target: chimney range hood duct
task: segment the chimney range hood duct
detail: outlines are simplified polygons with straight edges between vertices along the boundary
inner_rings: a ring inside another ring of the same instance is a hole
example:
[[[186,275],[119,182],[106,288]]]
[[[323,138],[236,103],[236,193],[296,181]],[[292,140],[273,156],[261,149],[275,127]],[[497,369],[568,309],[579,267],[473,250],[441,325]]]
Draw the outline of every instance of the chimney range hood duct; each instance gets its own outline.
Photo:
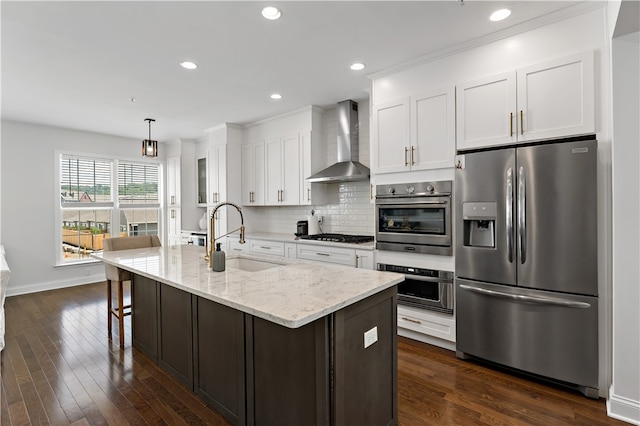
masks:
[[[350,99],[337,103],[337,162],[306,179],[310,182],[326,183],[347,181],[368,180],[370,176],[370,172],[369,168],[359,162],[358,104]]]

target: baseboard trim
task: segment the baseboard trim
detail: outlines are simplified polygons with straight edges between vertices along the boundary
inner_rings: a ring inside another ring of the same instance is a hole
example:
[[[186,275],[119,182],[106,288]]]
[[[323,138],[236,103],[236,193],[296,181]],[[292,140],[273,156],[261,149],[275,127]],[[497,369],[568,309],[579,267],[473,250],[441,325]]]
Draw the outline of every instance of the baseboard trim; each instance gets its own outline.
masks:
[[[640,425],[640,401],[635,401],[624,397],[616,396],[612,385],[609,394],[610,396],[606,403],[607,407],[607,415],[612,418],[636,425]]]
[[[11,284],[6,292],[6,297],[16,296],[24,294],[28,294],[38,292],[70,287],[95,283],[105,281],[105,276],[103,272],[102,274],[86,276],[70,279],[72,278],[65,278],[64,280],[39,283],[11,288]]]
[[[455,351],[456,346],[454,342],[447,341],[442,339],[430,336],[402,328],[398,328],[397,331],[399,336],[408,338],[419,341],[446,349],[451,351]]]

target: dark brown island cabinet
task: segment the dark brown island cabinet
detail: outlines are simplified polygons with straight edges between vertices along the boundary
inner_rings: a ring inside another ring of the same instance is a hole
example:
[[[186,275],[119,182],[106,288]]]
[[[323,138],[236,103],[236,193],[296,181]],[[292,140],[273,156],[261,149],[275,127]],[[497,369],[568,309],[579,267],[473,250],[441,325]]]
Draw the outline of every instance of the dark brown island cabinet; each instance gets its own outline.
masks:
[[[266,426],[357,425],[397,425],[397,379],[396,286],[387,289],[298,328],[288,328],[139,275],[134,275],[132,282],[132,324],[133,344],[234,424]]]

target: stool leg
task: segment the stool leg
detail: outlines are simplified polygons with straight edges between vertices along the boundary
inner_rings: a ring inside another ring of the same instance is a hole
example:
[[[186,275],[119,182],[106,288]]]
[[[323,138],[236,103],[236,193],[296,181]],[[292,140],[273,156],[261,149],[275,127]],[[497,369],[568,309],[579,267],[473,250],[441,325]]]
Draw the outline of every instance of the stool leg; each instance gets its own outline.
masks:
[[[112,285],[111,280],[107,279],[106,281],[107,285],[107,298],[108,326],[108,339],[111,340],[112,338]]]
[[[123,285],[123,281],[118,281],[118,310],[119,332],[119,339],[120,347],[124,347],[124,308]]]

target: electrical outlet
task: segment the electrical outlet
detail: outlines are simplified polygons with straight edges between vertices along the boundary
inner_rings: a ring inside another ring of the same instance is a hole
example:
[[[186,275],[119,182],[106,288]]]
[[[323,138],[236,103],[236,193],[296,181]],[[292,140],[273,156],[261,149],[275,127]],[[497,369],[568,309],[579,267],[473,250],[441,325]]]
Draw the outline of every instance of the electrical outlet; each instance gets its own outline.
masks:
[[[365,349],[372,345],[373,344],[378,341],[377,325],[372,328],[364,333],[364,347]]]

